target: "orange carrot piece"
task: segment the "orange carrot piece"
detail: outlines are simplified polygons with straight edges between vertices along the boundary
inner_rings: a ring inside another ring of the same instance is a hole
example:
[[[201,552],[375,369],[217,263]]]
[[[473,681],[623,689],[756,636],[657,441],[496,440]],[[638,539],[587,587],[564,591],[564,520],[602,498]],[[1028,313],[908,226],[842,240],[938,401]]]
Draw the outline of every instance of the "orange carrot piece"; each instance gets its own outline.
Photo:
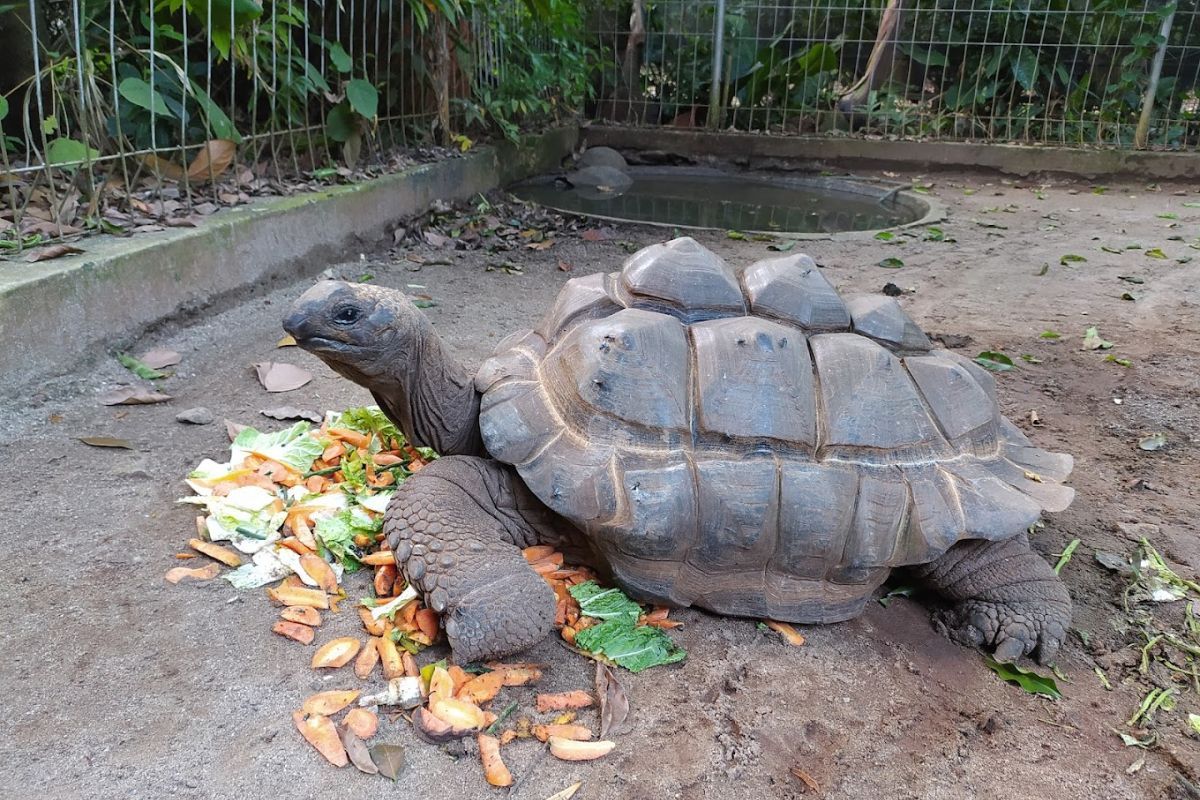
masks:
[[[437,637],[440,627],[439,619],[437,613],[428,608],[423,608],[415,612],[414,620],[421,632],[430,639],[431,643]]]
[[[492,786],[503,787],[512,785],[513,781],[512,775],[502,760],[500,752],[500,741],[495,737],[480,733],[476,738],[478,746],[486,780]]]
[[[382,665],[383,675],[386,680],[404,676],[403,660],[395,643],[390,636],[386,635],[376,639],[376,644]]]
[[[394,564],[385,564],[376,568],[374,579],[374,588],[377,596],[381,596],[390,594],[395,580],[397,576],[397,570]]]
[[[172,584],[177,584],[183,579],[188,578],[200,581],[204,581],[211,580],[220,574],[220,568],[218,564],[214,563],[209,563],[203,567],[197,568],[176,567],[169,570],[165,575],[165,579]]]
[[[331,437],[342,440],[355,448],[364,448],[368,447],[371,436],[348,429],[330,427],[326,433]]]
[[[552,736],[577,741],[587,741],[593,738],[592,732],[585,726],[573,724],[540,724],[532,726],[532,733],[539,741],[546,742]]]
[[[552,555],[556,552],[552,546],[546,545],[538,545],[525,548],[522,552],[527,562],[532,563],[539,561]]]
[[[189,547],[205,555],[230,567],[240,567],[243,562],[241,556],[233,551],[215,543],[193,538],[188,541]]]
[[[395,557],[393,552],[389,550],[378,550],[380,551],[368,554],[361,559],[361,563],[373,566],[395,566]]]
[[[307,714],[317,714],[325,716],[331,716],[346,708],[358,698],[360,691],[356,690],[331,690],[317,693],[306,698],[301,709]]]
[[[354,672],[358,678],[365,680],[369,677],[375,666],[379,661],[379,654],[378,645],[376,640],[373,636],[360,651],[355,661]]]
[[[328,761],[338,767],[344,767],[348,762],[348,757],[334,724],[327,717],[317,714],[306,717],[304,713],[296,710],[293,714],[293,720],[296,728],[307,741]]]
[[[538,694],[536,698],[536,709],[540,714],[550,711],[585,708],[593,705],[595,701],[591,694],[582,690],[577,690],[568,692],[553,694]]]
[[[464,684],[461,688],[457,688],[455,696],[478,704],[494,699],[504,685],[504,672],[488,672],[476,676]]]
[[[315,633],[313,629],[306,625],[286,620],[279,620],[272,626],[272,631],[279,635],[293,640],[305,645],[311,644],[315,637]]]
[[[367,708],[354,708],[347,713],[342,723],[361,739],[368,739],[374,736],[378,728],[378,718],[374,711]]]
[[[288,606],[283,609],[280,616],[284,620],[294,622],[313,627],[319,627],[322,623],[322,619],[320,614],[315,608],[304,606]]]
[[[340,637],[331,640],[317,650],[312,659],[311,663],[312,669],[339,668],[350,662],[357,654],[362,644],[356,637]]]
[[[785,641],[792,646],[802,646],[805,642],[805,638],[790,624],[767,619],[765,623],[767,627],[781,634]]]

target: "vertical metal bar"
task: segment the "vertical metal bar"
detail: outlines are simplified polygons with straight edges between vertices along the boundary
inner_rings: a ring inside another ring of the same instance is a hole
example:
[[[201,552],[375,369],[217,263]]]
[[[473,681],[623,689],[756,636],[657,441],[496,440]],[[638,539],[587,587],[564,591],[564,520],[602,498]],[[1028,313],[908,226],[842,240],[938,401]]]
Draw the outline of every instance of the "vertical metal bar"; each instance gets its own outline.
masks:
[[[715,129],[720,127],[723,119],[723,110],[721,106],[722,79],[724,60],[725,13],[726,7],[725,0],[716,0],[716,17],[714,27],[714,34],[711,73],[711,82],[707,123],[709,128]]]
[[[1159,34],[1162,39],[1152,64],[1149,82],[1144,99],[1138,124],[1135,133],[1134,145],[1138,150],[1146,147],[1156,94],[1163,64],[1175,16],[1177,4],[1171,3],[1170,10],[1161,25]]]

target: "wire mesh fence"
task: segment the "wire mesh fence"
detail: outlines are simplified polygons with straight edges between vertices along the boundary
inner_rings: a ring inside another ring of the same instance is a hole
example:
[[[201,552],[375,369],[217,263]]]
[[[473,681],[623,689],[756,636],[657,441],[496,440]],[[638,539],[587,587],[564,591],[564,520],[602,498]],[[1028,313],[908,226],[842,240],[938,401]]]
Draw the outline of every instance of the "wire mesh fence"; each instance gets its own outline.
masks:
[[[465,0],[31,0],[0,2],[0,186],[0,256],[91,231],[121,233],[196,223],[198,216],[260,196],[284,194],[401,166],[431,154],[426,145],[451,144],[452,123],[471,113],[483,119],[473,95],[478,88],[497,85],[512,54],[506,43],[526,27],[535,41],[539,25],[526,0],[475,2]]]
[[[875,0],[858,4],[839,0],[609,0],[593,4],[589,24],[609,64],[600,76],[593,118],[611,122],[721,128],[768,132],[1058,144],[1118,148],[1194,149],[1200,138],[1200,5],[1194,0],[1165,3],[1124,0]]]

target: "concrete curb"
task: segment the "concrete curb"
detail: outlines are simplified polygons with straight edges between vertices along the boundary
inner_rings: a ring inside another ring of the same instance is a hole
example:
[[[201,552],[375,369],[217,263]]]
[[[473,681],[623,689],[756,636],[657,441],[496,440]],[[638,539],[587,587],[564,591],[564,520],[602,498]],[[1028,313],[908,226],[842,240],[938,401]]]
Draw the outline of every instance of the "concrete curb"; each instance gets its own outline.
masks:
[[[426,211],[434,200],[458,201],[535,174],[557,169],[579,140],[577,128],[560,128],[522,141],[480,148],[462,157],[420,166],[368,182],[295,197],[273,198],[209,217],[198,229],[176,229],[131,238],[99,237],[84,240],[85,254],[41,263],[0,263],[0,372],[8,390],[39,378],[65,374],[100,346],[135,337],[150,326],[235,294],[317,273],[360,237],[377,237],[391,222]]]
[[[1147,180],[1200,179],[1200,159],[1195,152],[1108,150],[989,143],[894,141],[872,139],[793,136],[646,127],[642,128],[593,125],[585,131],[589,146],[603,145],[623,150],[662,151],[676,155],[750,158],[750,167],[784,166],[768,163],[772,158],[805,161],[813,168],[904,164],[924,168],[968,169],[980,168],[1023,177],[1038,173],[1063,173],[1088,177],[1127,175]]]

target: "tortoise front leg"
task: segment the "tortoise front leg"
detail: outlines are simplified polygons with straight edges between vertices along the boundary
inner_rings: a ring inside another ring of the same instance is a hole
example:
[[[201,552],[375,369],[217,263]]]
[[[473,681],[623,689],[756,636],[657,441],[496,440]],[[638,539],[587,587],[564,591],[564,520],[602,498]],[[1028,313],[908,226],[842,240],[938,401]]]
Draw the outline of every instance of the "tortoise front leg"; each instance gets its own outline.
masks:
[[[525,561],[520,549],[534,544],[539,540],[538,524],[547,512],[527,492],[512,469],[481,457],[451,456],[432,462],[402,485],[388,505],[383,526],[399,568],[416,589],[424,593],[426,605],[443,616],[443,626],[456,659],[462,663],[506,656],[534,645],[548,634],[555,619],[556,599],[553,590]]]
[[[1027,536],[1023,535],[996,542],[977,540],[960,542],[937,560],[915,569],[914,573],[932,589],[954,603],[953,607],[935,615],[934,620],[954,640],[969,646],[982,646],[993,650],[998,661],[1012,661],[1031,653],[1044,665],[1052,660],[1064,639],[1071,620],[1072,604],[1065,585],[1045,560],[1031,549]]]

